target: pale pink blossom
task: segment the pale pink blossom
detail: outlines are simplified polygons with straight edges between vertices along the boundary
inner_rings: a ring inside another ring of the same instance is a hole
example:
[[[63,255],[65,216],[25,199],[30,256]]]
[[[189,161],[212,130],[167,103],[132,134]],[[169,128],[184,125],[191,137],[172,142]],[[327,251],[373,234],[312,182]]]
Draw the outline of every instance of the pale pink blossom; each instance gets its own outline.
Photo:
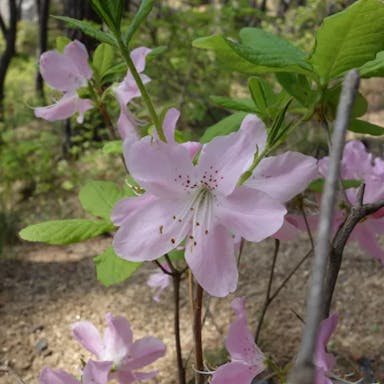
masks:
[[[358,141],[352,141],[347,143],[344,149],[341,167],[341,178],[345,180],[352,179],[359,180],[365,184],[363,203],[373,203],[384,198],[384,172],[383,161],[379,158],[373,159],[371,154],[367,152],[364,144]],[[378,237],[384,234],[384,209],[381,209],[376,212],[368,216],[357,224],[351,234],[349,240],[356,240],[361,247],[383,264],[384,264],[384,249],[379,245]],[[349,188],[344,192],[351,204],[356,204],[358,196],[358,188]],[[344,210],[341,210],[336,213],[333,226],[336,230],[343,222],[346,214]],[[319,164],[319,170],[325,178],[328,168],[328,157],[324,157]]]
[[[255,150],[263,151],[266,140],[266,131],[263,123],[255,115],[248,115],[244,120],[240,130],[227,136],[217,137],[202,147],[197,164],[192,163],[190,151],[181,145],[170,145],[148,136],[124,149],[127,167],[133,177],[146,191],[144,195],[134,198],[127,198],[117,203],[112,213],[112,220],[119,228],[113,242],[116,253],[121,257],[133,261],[155,260],[176,247],[186,238],[185,258],[199,284],[211,295],[221,297],[236,290],[238,277],[234,246],[234,235],[238,235],[248,240],[258,242],[273,234],[281,227],[286,210],[281,203],[264,192],[244,186],[237,186],[238,179],[252,164]]]
[[[45,52],[40,56],[40,71],[43,78],[51,87],[60,91],[64,92],[63,97],[54,104],[46,107],[41,107],[35,108],[35,115],[49,121],[53,121],[66,119],[77,113],[78,113],[77,121],[82,124],[85,112],[93,107],[91,99],[81,99],[76,92],[80,88],[86,86],[93,73],[88,61],[88,53],[84,45],[76,39],[66,46],[63,53],[53,50]]]
[[[332,334],[335,330],[338,322],[338,314],[334,314],[325,319],[322,321],[319,328],[314,356],[314,363],[316,367],[315,380],[315,384],[332,384],[332,381],[329,379],[328,374],[335,366],[335,359],[333,355],[327,352],[327,345]]]
[[[147,281],[147,285],[152,288],[156,288],[155,294],[152,298],[157,302],[161,301],[160,300],[160,296],[165,289],[170,285],[171,280],[171,276],[161,270],[158,271],[150,274],[150,275]],[[164,270],[170,273],[171,271],[167,263],[162,263],[162,268],[163,266]]]
[[[229,327],[228,333],[225,344],[226,348],[230,355],[231,361],[221,366],[213,373],[211,384],[251,384],[254,378],[266,369],[265,360],[265,356],[255,343],[252,333],[247,324],[247,320],[245,308],[245,298],[237,298],[232,301],[231,305],[236,314],[236,318]]]
[[[114,92],[119,103],[120,107],[120,114],[117,123],[118,132],[123,140],[130,138],[138,139],[139,137],[137,131],[137,125],[135,119],[126,105],[133,99],[142,95],[130,70],[128,70],[125,77],[122,82],[115,87]],[[146,57],[151,51],[151,49],[144,47],[139,47],[131,51],[131,58],[136,69],[139,74],[143,84],[150,82],[150,78],[141,72],[145,71]]]
[[[134,342],[130,324],[124,317],[116,316],[115,317],[108,313],[106,317],[107,328],[105,329],[103,339],[93,324],[87,321],[83,321],[73,324],[72,329],[73,337],[84,347],[91,352],[101,361],[109,362],[113,364],[113,372],[109,377],[118,381],[122,384],[128,384],[149,379],[156,375],[158,371],[142,372],[135,371],[153,362],[165,354],[165,346],[161,341],[154,337],[145,337]]]
[[[109,373],[112,367],[112,362],[97,362],[89,360],[84,369],[81,382],[71,375],[66,372],[62,370],[55,370],[48,368],[44,368],[40,375],[39,380],[39,384],[107,384]]]

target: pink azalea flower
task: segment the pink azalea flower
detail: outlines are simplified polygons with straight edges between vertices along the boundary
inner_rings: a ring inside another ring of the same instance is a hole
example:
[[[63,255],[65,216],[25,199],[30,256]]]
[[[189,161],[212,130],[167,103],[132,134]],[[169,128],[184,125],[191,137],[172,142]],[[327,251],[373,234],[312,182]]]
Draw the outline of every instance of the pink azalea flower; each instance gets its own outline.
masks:
[[[345,145],[341,167],[341,175],[342,179],[355,179],[360,180],[365,183],[365,187],[363,203],[372,203],[384,198],[384,171],[383,162],[380,158],[373,159],[371,154],[367,152],[363,143],[356,141],[351,141]],[[381,247],[378,241],[378,237],[384,233],[384,209],[381,209],[356,225],[350,236],[350,240],[356,240],[360,246],[383,264],[384,264],[384,251]],[[350,188],[346,190],[346,196],[351,204],[355,204],[357,201],[358,188]],[[319,169],[322,175],[326,176],[328,165],[328,156],[320,160]],[[336,214],[334,226],[337,229],[344,220],[345,216],[344,211],[340,211]]]
[[[211,384],[251,384],[254,378],[262,372],[266,367],[264,362],[265,357],[254,341],[253,335],[247,325],[247,320],[245,308],[245,298],[237,298],[232,301],[231,305],[237,316],[230,326],[226,340],[226,348],[229,353],[231,358],[231,362],[221,366],[213,373]]]
[[[335,329],[337,325],[338,319],[338,314],[334,314],[325,319],[322,321],[318,333],[316,347],[314,355],[314,363],[316,367],[315,384],[332,384],[332,381],[328,378],[327,374],[334,368],[335,364],[335,359],[333,355],[329,353],[327,353],[326,348],[330,338]]]
[[[170,108],[165,115],[162,125],[167,144],[172,145],[178,145],[175,140],[175,135],[176,125],[178,120],[180,116],[180,112],[175,108]],[[180,144],[182,146],[187,149],[189,153],[192,160],[198,152],[202,146],[199,142],[188,141]],[[153,131],[153,136],[156,140],[160,140],[158,137],[156,130]]]
[[[76,40],[66,46],[63,54],[53,50],[43,53],[40,58],[40,71],[44,80],[53,88],[64,92],[63,97],[51,106],[35,108],[35,116],[49,121],[53,121],[66,119],[77,113],[79,114],[77,121],[82,124],[84,117],[84,113],[88,110],[92,108],[92,101],[89,99],[81,99],[77,93],[78,89],[87,85],[88,80],[92,77],[93,72],[88,63],[88,54],[84,45],[80,42]]]
[[[148,380],[157,374],[157,371],[143,372],[136,372],[136,370],[150,364],[165,354],[165,346],[159,339],[152,337],[145,337],[137,341],[133,342],[133,337],[129,322],[124,317],[118,316],[115,317],[108,313],[106,316],[107,327],[105,330],[103,340],[93,324],[87,321],[83,321],[73,324],[72,329],[73,337],[84,347],[95,355],[99,360],[109,362],[113,365],[113,372],[110,376],[111,379],[115,379],[122,384],[129,384],[137,381]]]
[[[135,119],[126,105],[134,98],[141,96],[140,91],[130,71],[128,70],[126,75],[122,82],[117,85],[114,91],[117,99],[120,105],[120,115],[117,122],[117,126],[120,136],[124,140],[128,137],[138,139],[137,127]],[[151,51],[151,49],[144,47],[135,48],[131,53],[131,58],[135,66],[137,71],[140,75],[141,79],[144,84],[150,82],[150,78],[141,73],[145,70],[146,57]]]
[[[156,288],[156,290],[155,294],[153,298],[156,302],[159,302],[161,293],[168,287],[171,281],[171,276],[167,274],[160,270],[160,271],[155,272],[150,275],[147,281],[147,285],[152,288]],[[171,272],[167,263],[162,263],[162,266],[166,271]]]
[[[110,370],[112,367],[112,363],[108,362],[97,362],[89,360],[84,369],[81,382],[71,375],[66,372],[62,370],[55,370],[48,368],[44,368],[39,378],[39,384],[105,384],[108,382],[108,378]]]
[[[257,146],[261,152],[266,142],[266,133],[264,125],[255,115],[248,115],[244,120],[240,130],[227,136],[217,137],[202,147],[197,165],[193,164],[189,150],[181,145],[171,145],[146,137],[126,148],[124,152],[128,169],[135,180],[147,191],[144,195],[134,198],[127,198],[117,203],[112,213],[112,221],[120,227],[114,238],[114,249],[120,257],[134,261],[154,260],[173,249],[186,239],[185,258],[199,284],[211,295],[222,297],[235,290],[237,285],[238,274],[235,256],[233,235],[238,235],[248,240],[258,242],[273,234],[281,227],[286,210],[281,203],[264,192],[244,186],[237,186],[238,177],[251,166]]]

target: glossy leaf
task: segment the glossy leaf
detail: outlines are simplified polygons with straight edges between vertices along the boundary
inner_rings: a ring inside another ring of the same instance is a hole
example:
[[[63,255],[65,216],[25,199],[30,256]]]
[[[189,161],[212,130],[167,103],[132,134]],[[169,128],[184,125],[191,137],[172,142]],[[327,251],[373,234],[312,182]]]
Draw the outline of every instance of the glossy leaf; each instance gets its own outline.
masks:
[[[276,72],[287,72],[308,73],[312,72],[311,66],[306,60],[305,53],[292,45],[287,41],[273,34],[257,28],[245,28],[240,31],[240,42],[234,42],[219,35],[215,35],[198,39],[193,42],[194,46],[199,48],[213,50],[221,63],[226,67],[230,69],[248,74],[254,74]]]
[[[247,113],[243,112],[237,112],[223,119],[217,123],[207,128],[200,140],[201,143],[206,143],[210,141],[217,136],[227,135],[233,132],[238,130],[240,126],[242,121]]]
[[[322,84],[327,84],[330,79],[336,78],[352,68],[357,68],[369,61],[374,59],[379,51],[384,50],[384,3],[380,0],[359,0],[343,11],[326,18],[316,34],[316,44],[310,60],[313,66],[320,76]]]
[[[112,247],[108,247],[103,253],[99,255],[94,258],[94,262],[96,267],[97,279],[104,285],[108,287],[114,284],[120,283],[126,280],[136,272],[136,270],[143,264],[140,262],[134,262],[128,261],[117,256]]]
[[[373,135],[374,136],[379,136],[384,135],[384,127],[379,126],[375,124],[365,121],[357,119],[355,119],[351,121],[348,129],[353,132],[357,133]]]
[[[112,209],[116,202],[124,197],[124,194],[117,187],[115,183],[107,181],[90,181],[80,190],[79,197],[81,203],[83,208],[88,212],[94,215],[105,219],[110,221],[110,214]]]
[[[114,229],[114,227],[109,221],[101,220],[77,219],[70,219],[68,220],[57,220],[44,222],[32,225],[29,226],[20,231],[19,235],[24,240],[59,245],[74,243],[79,242],[96,237],[101,234],[108,232]]]

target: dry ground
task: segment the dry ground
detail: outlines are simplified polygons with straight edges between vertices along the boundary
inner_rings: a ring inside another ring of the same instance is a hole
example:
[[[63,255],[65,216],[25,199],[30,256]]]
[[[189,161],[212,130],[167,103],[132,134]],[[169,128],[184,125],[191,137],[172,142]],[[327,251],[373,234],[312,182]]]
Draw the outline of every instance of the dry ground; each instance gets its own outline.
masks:
[[[172,297],[171,290],[165,293],[160,303],[156,304],[152,299],[152,293],[145,283],[148,276],[155,268],[150,263],[139,270],[135,276],[125,283],[108,289],[101,286],[96,280],[92,257],[104,249],[111,241],[107,238],[82,244],[60,247],[26,244],[18,246],[15,251],[16,257],[0,261],[0,366],[11,366],[27,384],[36,383],[39,373],[44,366],[65,369],[75,374],[79,372],[80,358],[90,356],[71,337],[69,327],[71,323],[81,319],[88,319],[95,323],[100,329],[104,327],[104,314],[109,311],[115,314],[123,314],[130,320],[136,339],[150,334],[162,339],[168,347],[166,356],[153,365],[161,371],[153,383],[175,383],[175,357],[172,335]],[[368,369],[372,368],[377,379],[384,382],[384,300],[382,292],[384,285],[384,268],[353,246],[346,251],[345,261],[338,285],[335,306],[341,317],[340,323],[330,347],[337,356],[340,375],[350,374],[350,380],[362,377],[362,368],[359,359],[365,358]],[[306,262],[272,305],[267,315],[261,336],[260,347],[282,365],[288,363],[294,356],[297,349],[302,325],[297,316],[303,314],[304,297],[307,289],[310,262]],[[263,301],[273,249],[273,241],[267,241],[247,248],[240,266],[240,283],[236,296],[246,295],[250,321],[255,327],[255,319]],[[224,299],[210,299],[205,328],[205,344],[211,358],[221,350],[228,325],[233,317],[230,307],[231,296]],[[303,239],[282,245],[278,261],[275,285],[279,282],[309,248],[307,241]],[[186,290],[183,286],[182,311],[182,341],[187,356],[192,346]],[[0,371],[0,384],[17,383],[14,377]]]

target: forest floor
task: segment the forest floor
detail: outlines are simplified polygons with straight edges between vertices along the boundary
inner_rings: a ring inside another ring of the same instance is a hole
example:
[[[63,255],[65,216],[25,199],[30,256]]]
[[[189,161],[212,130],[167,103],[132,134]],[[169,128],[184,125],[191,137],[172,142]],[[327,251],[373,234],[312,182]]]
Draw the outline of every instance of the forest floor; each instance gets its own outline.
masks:
[[[146,284],[147,276],[156,269],[151,263],[143,266],[129,281],[107,289],[97,282],[92,258],[110,244],[111,237],[86,243],[60,247],[35,244],[21,244],[14,248],[12,258],[0,260],[0,384],[21,384],[14,375],[5,371],[8,366],[27,384],[36,383],[40,372],[44,366],[66,370],[76,375],[80,370],[82,358],[86,359],[91,356],[70,336],[70,324],[79,320],[91,320],[101,331],[104,327],[105,313],[120,314],[129,318],[136,339],[151,334],[164,341],[167,346],[167,355],[152,365],[161,372],[150,382],[167,384],[176,383],[175,356],[172,334],[172,291],[168,289],[158,304],[153,301],[153,292]],[[368,383],[373,382],[372,375],[379,381],[384,382],[384,268],[353,245],[348,247],[337,287],[334,308],[340,315],[339,325],[329,346],[337,358],[336,374],[353,381],[365,376]],[[204,332],[206,359],[212,369],[223,355],[224,339],[230,322],[234,317],[229,303],[236,296],[246,296],[250,326],[255,329],[257,317],[263,303],[273,251],[273,240],[268,240],[262,243],[246,247],[240,266],[240,283],[236,294],[223,299],[211,299],[205,302],[206,318]],[[301,333],[304,303],[311,260],[307,260],[272,304],[266,317],[258,346],[281,366],[288,364],[295,357]],[[308,241],[304,237],[293,242],[282,244],[277,264],[274,283],[276,287],[310,248]],[[192,351],[192,340],[186,282],[182,286],[181,327],[182,343],[187,358]]]

